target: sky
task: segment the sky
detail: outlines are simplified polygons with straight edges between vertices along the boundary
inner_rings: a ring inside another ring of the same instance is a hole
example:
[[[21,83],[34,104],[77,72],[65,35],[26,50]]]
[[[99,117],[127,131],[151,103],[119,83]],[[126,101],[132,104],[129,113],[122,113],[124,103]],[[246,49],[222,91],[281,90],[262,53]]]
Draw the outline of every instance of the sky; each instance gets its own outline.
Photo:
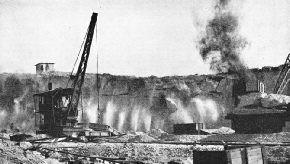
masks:
[[[97,32],[92,43],[87,72],[92,73],[97,73],[97,54],[99,57],[99,72],[117,75],[144,76],[162,76],[204,74],[212,73],[209,69],[209,64],[203,61],[199,54],[198,41],[205,30],[207,22],[213,17],[216,0],[73,0],[0,0],[0,72],[35,73],[35,64],[42,62],[53,62],[57,71],[70,72],[77,57],[93,12],[98,13]],[[277,66],[284,63],[290,51],[290,0],[236,0],[231,2],[231,11],[239,17],[239,34],[246,38],[249,43],[242,52],[241,57],[245,64],[250,68],[269,66]]]

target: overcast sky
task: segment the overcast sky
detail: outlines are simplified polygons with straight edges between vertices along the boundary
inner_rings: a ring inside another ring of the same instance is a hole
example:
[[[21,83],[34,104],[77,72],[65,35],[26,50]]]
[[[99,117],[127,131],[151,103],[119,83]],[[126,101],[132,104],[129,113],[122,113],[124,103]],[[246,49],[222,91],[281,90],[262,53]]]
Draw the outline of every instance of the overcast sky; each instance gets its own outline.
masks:
[[[97,53],[99,56],[99,72],[117,75],[124,75],[147,76],[154,75],[158,76],[200,74],[210,73],[209,66],[201,60],[197,46],[197,42],[206,26],[206,22],[213,17],[213,9],[216,0],[105,0],[0,0],[0,72],[35,73],[35,63],[44,62],[54,62],[57,71],[71,71],[90,21],[92,12],[99,13],[97,24],[97,38],[95,34],[91,52],[87,72],[96,73]],[[234,0],[232,4],[232,10],[239,18],[239,25],[240,34],[246,38],[249,43],[242,54],[242,58],[248,67],[276,66],[284,63],[287,56],[290,51],[290,0]]]

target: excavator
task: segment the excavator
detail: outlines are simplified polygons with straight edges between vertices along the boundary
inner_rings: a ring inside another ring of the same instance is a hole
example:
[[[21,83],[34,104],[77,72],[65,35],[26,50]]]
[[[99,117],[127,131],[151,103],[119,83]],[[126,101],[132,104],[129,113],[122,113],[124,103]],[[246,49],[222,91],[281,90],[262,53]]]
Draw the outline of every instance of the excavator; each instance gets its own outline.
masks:
[[[98,14],[93,12],[89,26],[86,33],[85,42],[79,65],[76,74],[70,76],[72,87],[66,88],[57,88],[52,90],[52,85],[50,82],[48,85],[48,91],[43,92],[34,94],[35,110],[35,124],[38,129],[36,132],[38,134],[47,134],[54,137],[66,137],[85,140],[92,140],[96,137],[117,136],[122,134],[110,126],[99,123],[79,123],[78,120],[79,113],[80,113],[78,108],[80,100],[82,86],[84,82],[84,78],[90,53],[90,50],[92,42]]]

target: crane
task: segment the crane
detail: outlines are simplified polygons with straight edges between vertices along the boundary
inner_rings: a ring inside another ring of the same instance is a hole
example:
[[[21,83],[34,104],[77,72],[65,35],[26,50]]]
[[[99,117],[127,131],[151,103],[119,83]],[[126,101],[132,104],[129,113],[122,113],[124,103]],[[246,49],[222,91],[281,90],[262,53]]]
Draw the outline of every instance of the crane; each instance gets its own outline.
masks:
[[[78,105],[80,97],[82,85],[83,85],[85,74],[87,66],[88,59],[90,54],[90,50],[94,32],[95,27],[97,20],[98,13],[93,13],[91,17],[91,21],[89,26],[88,29],[87,35],[83,51],[81,58],[76,75],[71,77],[73,80],[73,92],[72,97],[69,103],[68,110],[68,114],[67,118],[68,122],[66,123],[71,123],[73,124],[77,122],[78,112]]]
[[[83,123],[78,123],[78,106],[81,94],[81,89],[83,84],[90,52],[93,37],[98,15],[97,13],[92,13],[91,20],[86,34],[86,38],[78,69],[75,75],[71,75],[70,78],[72,81],[72,88],[57,88],[53,90],[50,83],[49,91],[34,94],[35,106],[35,124],[38,128],[37,133],[43,134],[49,134],[56,137],[61,136],[66,136],[75,138],[84,137],[90,139],[101,136],[107,136],[118,135],[122,134],[110,126],[98,123],[91,123],[87,124]]]
[[[282,70],[281,70],[277,81],[275,85],[273,93],[276,94],[282,94],[282,93],[287,85],[288,81],[289,83],[290,77],[290,73],[289,75],[290,67],[290,52],[287,57],[284,65],[283,66]]]

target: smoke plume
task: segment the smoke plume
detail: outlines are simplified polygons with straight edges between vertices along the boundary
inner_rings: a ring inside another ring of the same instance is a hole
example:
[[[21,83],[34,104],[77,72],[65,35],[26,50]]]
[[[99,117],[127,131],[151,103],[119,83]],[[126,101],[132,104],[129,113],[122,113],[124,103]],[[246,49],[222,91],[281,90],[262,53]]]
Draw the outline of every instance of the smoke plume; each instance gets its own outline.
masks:
[[[215,9],[214,17],[208,21],[205,33],[199,41],[199,45],[200,53],[204,61],[208,61],[210,64],[210,69],[216,72],[229,72],[242,73],[245,67],[240,57],[241,51],[246,47],[247,43],[246,39],[239,35],[239,25],[238,16],[231,12],[229,6],[230,0],[219,0],[215,6],[214,11]]]
[[[34,129],[34,116],[33,111],[34,107],[33,100],[31,93],[33,92],[35,85],[34,81],[30,78],[26,79],[22,81],[15,76],[10,76],[5,79],[4,83],[4,87],[0,93],[0,127],[2,130],[7,129],[11,130],[14,132],[32,132]]]

